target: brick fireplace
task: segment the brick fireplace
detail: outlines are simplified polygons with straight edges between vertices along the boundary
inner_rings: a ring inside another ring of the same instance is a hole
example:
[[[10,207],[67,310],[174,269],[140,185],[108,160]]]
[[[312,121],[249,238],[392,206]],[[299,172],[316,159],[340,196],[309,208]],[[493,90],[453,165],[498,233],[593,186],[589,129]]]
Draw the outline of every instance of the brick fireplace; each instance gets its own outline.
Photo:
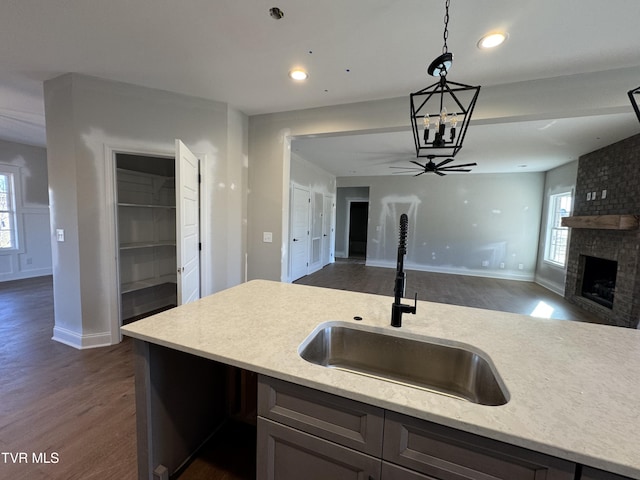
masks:
[[[640,230],[637,226],[640,209],[640,134],[580,157],[579,162],[573,213],[571,219],[573,223],[567,222],[571,227],[565,287],[565,298],[570,302],[595,314],[606,324],[634,328],[638,328],[640,316]],[[586,275],[597,284],[591,288],[592,292],[585,295],[585,270],[592,270]],[[613,273],[613,283],[605,278]]]

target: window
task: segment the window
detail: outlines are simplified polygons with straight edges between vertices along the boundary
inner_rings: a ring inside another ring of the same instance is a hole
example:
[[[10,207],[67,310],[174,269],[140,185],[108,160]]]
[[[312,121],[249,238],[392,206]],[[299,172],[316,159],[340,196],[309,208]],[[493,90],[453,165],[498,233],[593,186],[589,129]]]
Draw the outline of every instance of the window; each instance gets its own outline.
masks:
[[[547,237],[545,253],[545,260],[552,263],[562,266],[566,266],[566,258],[568,242],[568,227],[561,226],[561,218],[570,216],[572,205],[572,196],[571,192],[567,192],[550,196],[548,223],[547,224]]]
[[[13,174],[4,172],[0,172],[0,250],[7,249],[17,249],[15,211],[15,202],[13,182]]]

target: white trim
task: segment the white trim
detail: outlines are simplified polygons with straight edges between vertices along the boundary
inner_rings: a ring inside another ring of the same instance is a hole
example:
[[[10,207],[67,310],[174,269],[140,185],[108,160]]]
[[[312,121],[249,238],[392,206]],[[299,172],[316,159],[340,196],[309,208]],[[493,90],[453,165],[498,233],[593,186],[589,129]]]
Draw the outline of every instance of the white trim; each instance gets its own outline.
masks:
[[[23,202],[22,181],[22,168],[14,165],[0,164],[0,173],[5,173],[11,175],[11,184],[9,188],[10,196],[11,208],[10,212],[13,212],[13,223],[12,238],[14,245],[12,248],[6,248],[0,249],[0,254],[13,254],[20,255],[26,252],[25,246],[26,240],[25,236],[23,216],[24,212]]]
[[[560,285],[554,282],[549,281],[538,277],[536,277],[534,281],[537,284],[561,296],[564,296],[564,290],[565,286],[564,284]]]
[[[105,332],[85,335],[54,325],[52,341],[53,340],[80,350],[84,349],[102,347],[112,345],[112,332]]]
[[[35,278],[44,276],[48,276],[52,275],[52,269],[53,268],[49,267],[35,269],[25,270],[15,273],[11,272],[10,274],[0,274],[0,283],[31,278]]]
[[[291,133],[287,129],[283,134],[283,157],[282,188],[282,208],[280,217],[281,219],[281,245],[280,249],[281,257],[281,266],[280,281],[286,283],[291,283],[290,266],[290,241],[289,237],[290,233],[290,223],[292,214],[290,204],[292,192],[291,171]]]
[[[488,270],[473,270],[461,268],[432,266],[412,263],[404,263],[405,270],[422,271],[436,273],[440,273],[500,279],[534,282],[534,273],[529,273],[518,274],[516,273],[504,273]],[[370,266],[387,268],[391,268],[395,269],[397,267],[396,262],[386,261],[371,261],[367,259],[366,266]]]

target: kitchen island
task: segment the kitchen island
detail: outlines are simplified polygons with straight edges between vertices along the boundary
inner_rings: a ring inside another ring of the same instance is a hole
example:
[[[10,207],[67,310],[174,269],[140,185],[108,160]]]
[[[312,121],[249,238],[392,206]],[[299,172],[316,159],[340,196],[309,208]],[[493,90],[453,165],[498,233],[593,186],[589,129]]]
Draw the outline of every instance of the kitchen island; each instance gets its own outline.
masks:
[[[221,419],[214,406],[224,401],[220,385],[224,385],[220,366],[228,365],[293,385],[313,389],[359,403],[577,464],[577,472],[591,468],[640,480],[640,331],[568,321],[534,318],[521,315],[419,301],[416,315],[405,315],[401,329],[390,327],[391,297],[256,280],[122,327],[123,334],[136,338],[136,383],[140,478],[161,478],[162,470],[151,475],[168,454],[171,464],[179,465]],[[309,363],[299,356],[299,347],[320,324],[330,321],[420,340],[461,344],[489,359],[508,393],[508,403],[497,406],[482,405],[408,386]],[[173,444],[168,435],[195,440]],[[582,478],[616,478],[585,474]]]

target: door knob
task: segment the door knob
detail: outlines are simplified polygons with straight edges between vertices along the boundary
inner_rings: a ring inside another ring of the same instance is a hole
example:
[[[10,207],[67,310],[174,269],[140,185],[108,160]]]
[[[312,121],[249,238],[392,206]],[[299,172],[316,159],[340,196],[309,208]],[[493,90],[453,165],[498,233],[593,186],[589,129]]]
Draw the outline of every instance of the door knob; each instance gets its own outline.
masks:
[[[298,239],[294,238],[293,239],[294,242],[300,241]]]

